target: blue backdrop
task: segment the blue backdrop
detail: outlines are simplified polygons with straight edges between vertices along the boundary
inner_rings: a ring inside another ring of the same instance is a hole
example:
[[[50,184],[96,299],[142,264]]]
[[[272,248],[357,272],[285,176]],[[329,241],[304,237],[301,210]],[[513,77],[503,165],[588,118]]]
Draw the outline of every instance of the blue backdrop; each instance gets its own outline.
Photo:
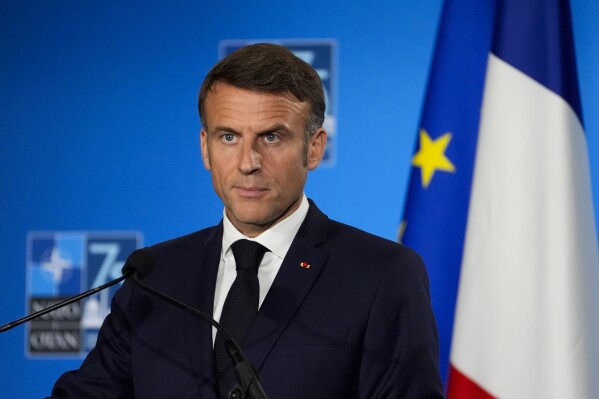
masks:
[[[199,154],[199,123],[195,101],[203,76],[217,60],[219,41],[227,39],[334,39],[337,43],[336,96],[337,125],[335,163],[311,173],[306,191],[329,216],[390,239],[395,239],[402,211],[410,165],[442,1],[379,1],[361,2],[304,0],[300,2],[266,1],[180,1],[173,3],[154,1],[5,1],[0,2],[0,249],[0,324],[25,314],[26,239],[29,231],[142,231],[145,244],[151,244],[216,223],[221,218],[222,206],[212,190],[209,175],[203,168]],[[586,0],[573,0],[572,6],[582,100],[593,178],[595,209],[599,209],[599,43],[599,3]],[[26,358],[24,326],[0,335],[0,396],[24,398],[45,396],[60,372],[77,367],[80,361],[54,358]]]

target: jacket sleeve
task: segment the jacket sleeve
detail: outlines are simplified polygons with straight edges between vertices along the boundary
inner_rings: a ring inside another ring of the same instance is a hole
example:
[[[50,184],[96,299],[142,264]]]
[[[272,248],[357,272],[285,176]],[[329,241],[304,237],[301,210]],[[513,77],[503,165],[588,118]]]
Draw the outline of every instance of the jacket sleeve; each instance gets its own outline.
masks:
[[[360,399],[381,399],[385,398],[422,399],[444,398],[443,387],[439,373],[438,356],[438,335],[430,301],[428,276],[420,256],[404,247],[391,261],[380,282],[370,313],[364,339],[362,361],[360,370],[359,395]]]
[[[64,373],[54,385],[50,398],[54,399],[63,398],[133,398],[134,394],[131,373],[130,338],[129,320],[127,316],[127,311],[129,306],[132,287],[132,283],[127,281],[116,293],[111,304],[111,312],[106,318],[100,330],[95,348],[91,350],[79,369]]]

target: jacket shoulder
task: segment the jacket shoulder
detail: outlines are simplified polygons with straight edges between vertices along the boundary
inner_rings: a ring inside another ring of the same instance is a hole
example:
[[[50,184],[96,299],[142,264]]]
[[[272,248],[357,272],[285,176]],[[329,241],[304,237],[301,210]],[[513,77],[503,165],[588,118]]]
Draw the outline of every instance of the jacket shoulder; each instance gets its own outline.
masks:
[[[335,246],[340,245],[345,249],[349,251],[364,251],[370,254],[379,254],[382,256],[389,256],[402,255],[410,257],[419,258],[419,255],[412,249],[404,245],[376,235],[372,234],[360,229],[334,220],[328,219],[327,242]]]
[[[211,239],[216,237],[219,231],[222,231],[222,225],[217,225],[206,228],[197,231],[186,235],[174,238],[154,244],[148,247],[148,250],[155,256],[170,254],[175,254],[181,252],[185,253],[197,249],[202,246]]]

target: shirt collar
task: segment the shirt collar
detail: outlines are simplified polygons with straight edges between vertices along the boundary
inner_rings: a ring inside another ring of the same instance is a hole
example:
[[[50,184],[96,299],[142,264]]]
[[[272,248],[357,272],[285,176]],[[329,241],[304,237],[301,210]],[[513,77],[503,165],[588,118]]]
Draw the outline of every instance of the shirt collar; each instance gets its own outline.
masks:
[[[309,204],[304,193],[300,205],[300,206],[291,214],[256,237],[250,238],[239,232],[229,219],[224,209],[223,212],[223,230],[222,249],[221,256],[224,257],[234,242],[242,239],[246,239],[258,242],[270,250],[273,254],[282,259],[284,258],[295,236],[306,216],[309,208]]]

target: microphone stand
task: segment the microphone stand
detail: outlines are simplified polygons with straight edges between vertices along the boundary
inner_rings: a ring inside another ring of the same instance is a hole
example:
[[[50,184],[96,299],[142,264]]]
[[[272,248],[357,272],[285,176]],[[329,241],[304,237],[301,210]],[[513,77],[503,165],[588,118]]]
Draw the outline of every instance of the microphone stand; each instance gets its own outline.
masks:
[[[157,290],[142,282],[139,277],[139,273],[134,273],[132,277],[136,284],[146,291],[181,309],[194,315],[206,321],[216,328],[218,333],[222,334],[225,339],[225,347],[233,363],[238,383],[229,395],[229,399],[243,399],[247,398],[256,399],[268,399],[262,387],[258,377],[254,369],[247,361],[239,344],[232,338],[228,334],[224,328],[210,316],[176,299]]]
[[[134,271],[130,270],[117,279],[108,282],[98,287],[94,288],[62,301],[58,302],[53,305],[12,322],[10,322],[0,327],[0,333],[2,333],[38,317],[85,298],[105,289],[117,284],[129,277]]]

